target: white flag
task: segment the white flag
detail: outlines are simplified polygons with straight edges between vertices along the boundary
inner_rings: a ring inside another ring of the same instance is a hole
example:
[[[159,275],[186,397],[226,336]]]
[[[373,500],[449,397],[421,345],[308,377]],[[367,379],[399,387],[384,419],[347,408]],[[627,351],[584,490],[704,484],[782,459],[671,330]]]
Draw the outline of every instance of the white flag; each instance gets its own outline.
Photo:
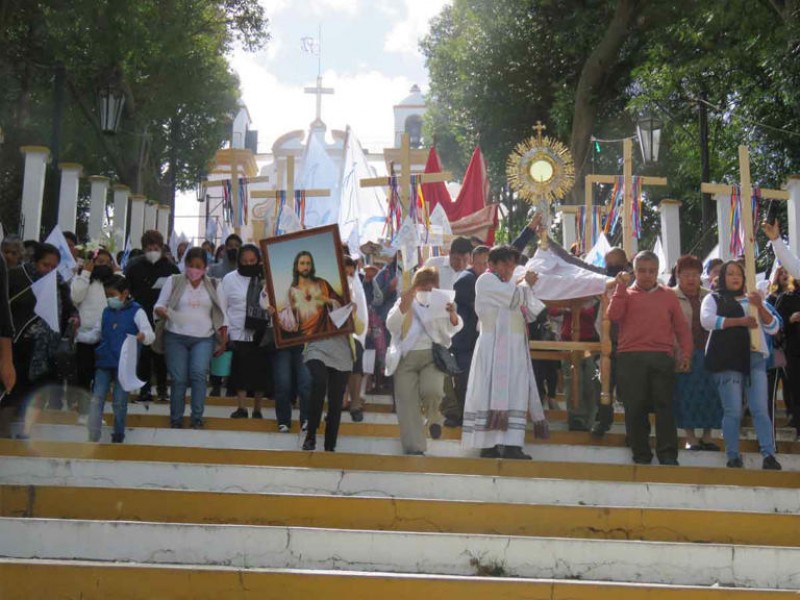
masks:
[[[302,230],[302,225],[297,215],[293,209],[287,205],[284,205],[280,212],[278,223],[279,236]]]
[[[231,234],[232,232],[228,223],[224,223],[222,230],[221,242],[224,244],[227,239]]]
[[[120,267],[124,270],[127,265],[132,248],[130,236],[128,236],[122,256],[120,262]]]
[[[169,239],[168,245],[171,253],[174,259],[177,260],[177,250],[179,242],[177,234],[174,228]]]
[[[44,242],[54,245],[59,251],[60,255],[60,262],[58,267],[58,271],[62,276],[65,281],[70,281],[74,274],[74,270],[77,264],[71,252],[68,244],[59,225],[56,225]]]
[[[130,392],[141,389],[145,385],[144,381],[139,380],[136,374],[137,369],[138,351],[138,343],[135,335],[128,334],[121,348],[118,369],[118,379],[119,383],[126,392]]]
[[[596,243],[589,252],[584,259],[585,262],[592,265],[600,267],[605,267],[605,256],[607,252],[611,250],[612,247],[604,233],[605,232],[601,232]]]
[[[44,320],[53,331],[60,333],[58,304],[57,297],[57,272],[54,270],[42,277],[31,285],[31,290],[35,297],[36,301],[34,309],[35,314]]]
[[[330,189],[330,194],[325,197],[315,197],[307,200],[302,224],[306,228],[312,228],[337,223],[339,215],[339,189],[341,173],[339,168],[330,157],[318,135],[312,133],[307,144],[302,169],[295,179],[295,189]]]
[[[428,245],[433,246],[444,246],[446,236],[452,236],[452,228],[448,217],[442,205],[438,203],[430,215],[430,229],[428,241]]]

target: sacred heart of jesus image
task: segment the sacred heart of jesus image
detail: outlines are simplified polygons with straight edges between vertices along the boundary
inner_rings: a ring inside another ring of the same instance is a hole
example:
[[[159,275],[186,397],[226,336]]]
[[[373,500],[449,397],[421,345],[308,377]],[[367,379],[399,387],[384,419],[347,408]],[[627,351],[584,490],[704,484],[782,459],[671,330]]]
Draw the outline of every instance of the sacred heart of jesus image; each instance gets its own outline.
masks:
[[[344,271],[338,226],[334,225],[305,230],[260,241],[265,259],[266,279],[270,305],[276,309],[275,340],[278,347],[302,344],[328,337],[353,333],[353,319],[348,316],[343,324],[341,311],[350,304],[349,288]]]

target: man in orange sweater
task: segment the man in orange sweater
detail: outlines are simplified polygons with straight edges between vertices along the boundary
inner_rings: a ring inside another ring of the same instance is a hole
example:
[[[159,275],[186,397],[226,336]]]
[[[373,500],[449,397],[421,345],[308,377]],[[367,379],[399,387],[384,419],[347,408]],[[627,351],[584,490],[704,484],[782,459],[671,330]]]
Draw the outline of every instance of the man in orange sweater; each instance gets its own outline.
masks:
[[[650,431],[649,412],[654,411],[656,416],[656,454],[661,465],[677,465],[678,446],[676,426],[673,413],[673,393],[676,365],[673,357],[674,343],[676,338],[684,356],[691,356],[692,340],[690,328],[683,315],[676,296],[670,289],[658,283],[659,260],[653,252],[646,251],[638,253],[634,260],[635,283],[627,288],[629,276],[625,273],[618,274],[616,287],[608,309],[608,318],[618,324],[617,374],[618,390],[625,409],[626,429],[635,464],[650,464],[652,456],[649,440]],[[684,371],[689,365],[680,365]]]

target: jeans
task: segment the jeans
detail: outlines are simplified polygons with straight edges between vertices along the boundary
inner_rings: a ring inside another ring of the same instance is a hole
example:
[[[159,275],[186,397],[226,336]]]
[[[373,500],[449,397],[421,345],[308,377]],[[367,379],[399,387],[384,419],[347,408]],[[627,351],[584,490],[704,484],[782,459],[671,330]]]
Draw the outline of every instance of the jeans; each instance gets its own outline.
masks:
[[[296,380],[296,394],[299,398],[300,422],[305,422],[309,420],[309,402],[311,391],[311,376],[304,362],[303,355],[303,346],[295,346],[275,351],[273,358],[273,376],[276,413],[278,424],[290,426],[292,414],[293,381]]]
[[[309,421],[306,438],[314,438],[320,424],[325,401],[327,394],[328,408],[325,430],[325,443],[324,447],[326,451],[334,451],[337,441],[344,395],[350,373],[336,370],[328,367],[320,360],[311,360],[306,364],[311,377],[312,384],[310,402],[310,410]]]
[[[743,410],[743,401],[746,396],[759,444],[761,454],[765,457],[775,453],[775,445],[772,426],[767,407],[768,395],[765,357],[759,352],[751,352],[749,382],[745,374],[734,371],[726,371],[714,373],[714,379],[718,387],[723,409],[722,430],[728,459],[739,457],[739,441],[740,426]]]
[[[100,437],[105,400],[113,382],[114,385],[113,398],[114,425],[113,430],[114,435],[124,437],[127,412],[128,394],[117,381],[117,373],[116,369],[97,368],[95,372],[93,394],[88,421],[89,441],[98,441]]]
[[[170,418],[171,424],[175,425],[181,422],[185,409],[185,396],[187,387],[191,386],[191,423],[202,423],[207,386],[206,382],[215,345],[215,335],[204,338],[181,335],[166,331],[164,335],[164,344],[167,367],[172,382],[170,400]]]

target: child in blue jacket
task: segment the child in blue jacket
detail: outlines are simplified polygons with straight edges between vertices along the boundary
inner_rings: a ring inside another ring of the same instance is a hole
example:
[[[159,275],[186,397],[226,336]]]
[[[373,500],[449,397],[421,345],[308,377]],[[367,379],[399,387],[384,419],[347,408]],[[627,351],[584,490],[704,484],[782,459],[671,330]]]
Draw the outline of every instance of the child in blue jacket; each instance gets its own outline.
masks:
[[[100,331],[100,342],[96,351],[96,367],[93,391],[92,408],[88,422],[89,441],[96,442],[100,440],[104,402],[113,382],[114,383],[113,400],[114,424],[112,438],[112,443],[120,443],[124,442],[128,399],[128,393],[123,388],[118,379],[118,370],[122,346],[128,335],[135,335],[138,342],[149,345],[154,341],[155,335],[146,314],[139,304],[131,299],[129,283],[123,275],[114,275],[103,284],[108,304],[97,327]]]

